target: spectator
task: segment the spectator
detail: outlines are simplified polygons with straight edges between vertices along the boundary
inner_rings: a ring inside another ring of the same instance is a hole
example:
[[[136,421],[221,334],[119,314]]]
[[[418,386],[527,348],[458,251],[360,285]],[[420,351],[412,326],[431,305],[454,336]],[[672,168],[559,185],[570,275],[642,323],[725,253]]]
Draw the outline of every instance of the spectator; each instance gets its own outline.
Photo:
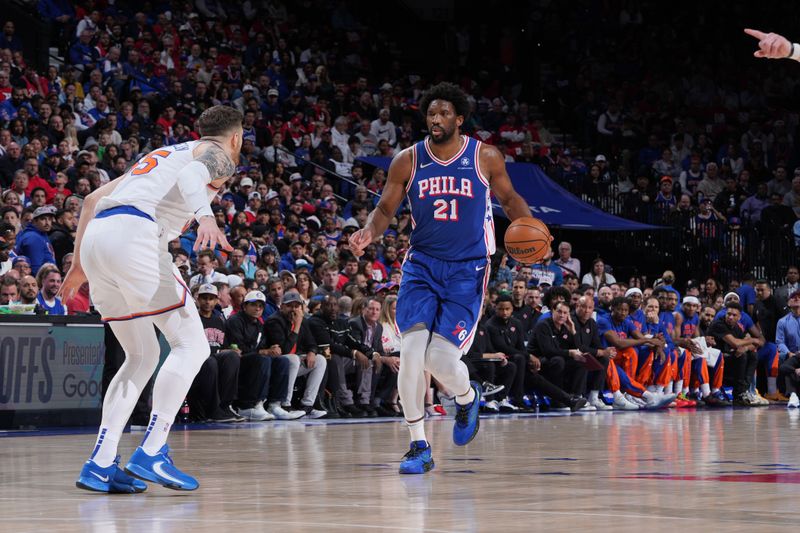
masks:
[[[382,359],[385,355],[382,344],[382,327],[379,321],[381,309],[381,303],[376,299],[370,298],[366,303],[360,316],[355,316],[348,321],[351,334],[363,347],[362,353],[369,358],[376,375],[380,377],[382,370]],[[377,416],[377,412],[371,401],[367,400],[362,396],[362,404],[357,407],[363,411],[370,417]],[[389,383],[384,379],[384,383],[391,387],[393,379],[389,379]],[[385,391],[380,391],[380,397],[385,396]]]
[[[25,305],[33,305],[38,303],[39,287],[38,280],[29,274],[21,277],[20,280],[20,296],[19,303]]]
[[[276,416],[264,409],[264,403],[280,405],[285,397],[288,388],[289,366],[289,359],[281,357],[279,346],[267,346],[264,336],[263,326],[261,318],[266,298],[260,291],[251,291],[246,294],[242,306],[242,311],[231,317],[226,324],[225,342],[228,348],[241,352],[238,392],[234,407],[238,408],[238,414],[251,421],[273,420]]]
[[[74,214],[70,211],[62,209],[56,212],[55,219],[48,237],[53,248],[56,263],[61,266],[64,256],[72,252],[74,248],[74,239],[73,235],[77,229],[77,220]]]
[[[775,290],[775,296],[778,307],[783,313],[786,308],[790,295],[800,291],[800,270],[794,265],[788,267],[786,275],[786,283]]]
[[[197,262],[198,274],[192,277],[189,284],[190,288],[203,284],[219,282],[227,282],[227,276],[215,270],[214,264],[217,262],[217,258],[212,250],[202,250],[197,255]]]
[[[317,355],[318,348],[304,315],[302,299],[296,291],[290,291],[283,295],[279,311],[268,318],[265,323],[265,341],[267,345],[279,347],[283,357],[289,359],[289,375],[286,396],[280,404],[270,404],[268,411],[280,419],[293,419],[304,415],[313,419],[325,417],[327,412],[313,408],[326,373],[327,361],[324,357]],[[302,411],[292,411],[292,397],[297,376],[307,376],[305,391],[301,400]]]
[[[587,405],[594,407],[598,411],[610,410],[614,408],[606,404],[600,397],[600,392],[603,388],[612,360],[616,355],[616,349],[612,347],[604,348],[601,342],[596,322],[593,317],[594,305],[594,300],[586,296],[580,296],[571,319],[575,327],[574,339],[578,350],[595,358],[604,367],[604,371],[593,371],[588,373],[588,390]],[[632,403],[628,402],[617,389],[615,393],[615,403],[623,404],[632,411],[637,407]]]
[[[375,408],[380,416],[401,416],[401,412],[398,404],[397,375],[399,371],[400,359],[400,336],[395,319],[397,296],[390,294],[384,298],[379,319],[382,330],[381,340],[384,355],[380,358],[382,369],[376,381],[375,394]]]
[[[365,346],[351,335],[350,327],[345,319],[339,317],[339,304],[336,297],[329,295],[324,297],[319,312],[308,322],[316,343],[323,351],[328,350],[331,355],[331,390],[340,407],[336,413],[340,416],[348,418],[363,418],[369,414],[354,404],[353,393],[347,386],[347,374],[354,374],[357,392],[361,405],[369,405],[372,386],[372,363],[364,352],[369,352],[370,348]]]
[[[552,248],[549,248],[546,254],[540,263],[534,264],[531,269],[531,278],[534,283],[538,285],[559,286],[563,285],[563,278],[562,269],[552,261],[553,255]]]
[[[36,298],[39,307],[48,315],[68,315],[68,308],[62,303],[61,299],[56,296],[61,286],[62,281],[61,274],[56,266],[51,264],[45,264],[39,269],[36,279],[37,284],[41,289]]]
[[[378,118],[373,121],[370,126],[370,134],[374,136],[379,142],[382,140],[386,140],[391,148],[397,146],[396,127],[390,119],[390,111],[387,107],[380,110]],[[362,145],[364,145],[364,141],[362,139]]]
[[[48,235],[52,228],[57,210],[52,206],[44,206],[36,209],[33,213],[33,221],[17,236],[16,247],[16,253],[31,258],[30,266],[33,274],[37,274],[42,265],[48,263],[55,263],[56,259]]]
[[[609,285],[616,282],[616,280],[613,275],[606,273],[605,264],[603,260],[597,257],[592,263],[591,271],[583,276],[581,283],[585,285],[589,285],[593,287],[595,291],[602,285]]]
[[[725,181],[720,177],[717,164],[712,162],[707,164],[706,169],[706,175],[699,183],[697,187],[697,192],[707,199],[714,200],[719,193],[722,192],[725,186]]]
[[[202,284],[197,291],[197,307],[210,348],[210,354],[195,377],[187,397],[192,418],[219,423],[241,422],[245,419],[233,410],[232,404],[237,393],[241,351],[225,349],[225,319],[214,311],[219,301],[217,287],[211,284]]]
[[[3,277],[0,283],[0,305],[9,305],[18,303],[20,295],[20,285],[18,281],[12,277]]]
[[[571,274],[577,278],[580,278],[581,266],[580,260],[572,257],[572,247],[569,242],[563,241],[558,246],[559,257],[554,263],[561,268],[564,276]]]
[[[740,208],[740,216],[746,221],[750,221],[756,224],[760,222],[762,210],[769,205],[769,201],[767,185],[764,183],[759,183],[755,194],[745,199]]]

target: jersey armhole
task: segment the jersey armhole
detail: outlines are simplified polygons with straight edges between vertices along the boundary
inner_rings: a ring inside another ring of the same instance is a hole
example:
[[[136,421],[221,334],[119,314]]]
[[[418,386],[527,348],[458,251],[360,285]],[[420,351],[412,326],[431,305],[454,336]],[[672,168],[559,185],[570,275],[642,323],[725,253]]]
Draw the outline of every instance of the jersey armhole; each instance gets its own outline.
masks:
[[[480,163],[480,154],[482,143],[476,139],[475,142],[476,144],[474,160],[475,160],[475,168],[477,176],[486,187],[490,189],[490,181],[484,175],[481,170]]]
[[[407,196],[413,183],[415,177],[417,166],[417,144],[413,144],[411,148],[412,168],[411,172],[405,187],[406,194]]]

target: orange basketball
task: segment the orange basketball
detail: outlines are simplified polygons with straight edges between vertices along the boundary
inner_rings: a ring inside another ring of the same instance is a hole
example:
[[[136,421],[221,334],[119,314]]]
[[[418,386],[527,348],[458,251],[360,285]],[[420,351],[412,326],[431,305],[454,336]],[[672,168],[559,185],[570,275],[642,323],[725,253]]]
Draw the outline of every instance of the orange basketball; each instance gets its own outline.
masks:
[[[540,262],[545,256],[550,248],[553,239],[547,227],[541,220],[531,217],[522,217],[513,221],[505,233],[504,241],[506,250],[512,258],[524,264],[532,264]]]

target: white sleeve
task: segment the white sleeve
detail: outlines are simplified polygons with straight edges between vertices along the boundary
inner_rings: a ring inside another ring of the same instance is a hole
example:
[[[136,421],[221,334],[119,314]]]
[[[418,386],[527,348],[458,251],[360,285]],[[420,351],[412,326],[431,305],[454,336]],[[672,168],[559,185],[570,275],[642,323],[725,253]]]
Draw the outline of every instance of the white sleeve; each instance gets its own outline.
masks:
[[[195,219],[199,220],[201,216],[213,216],[206,189],[211,180],[208,168],[203,164],[197,161],[192,161],[180,170],[177,177],[177,185],[189,209],[194,215]]]

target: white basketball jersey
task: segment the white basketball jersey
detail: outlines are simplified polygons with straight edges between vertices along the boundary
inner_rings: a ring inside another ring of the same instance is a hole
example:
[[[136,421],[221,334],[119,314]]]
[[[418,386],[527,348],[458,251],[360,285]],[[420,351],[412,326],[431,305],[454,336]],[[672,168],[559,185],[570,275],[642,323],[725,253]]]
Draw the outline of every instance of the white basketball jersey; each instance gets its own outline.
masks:
[[[145,156],[129,170],[128,174],[110,195],[101,199],[97,204],[96,213],[109,208],[128,205],[134,207],[151,216],[161,228],[159,235],[162,240],[170,241],[180,236],[184,227],[195,216],[184,199],[177,184],[178,172],[195,159],[193,151],[201,141],[193,141],[156,149]],[[209,202],[216,196],[217,191],[208,186]]]

